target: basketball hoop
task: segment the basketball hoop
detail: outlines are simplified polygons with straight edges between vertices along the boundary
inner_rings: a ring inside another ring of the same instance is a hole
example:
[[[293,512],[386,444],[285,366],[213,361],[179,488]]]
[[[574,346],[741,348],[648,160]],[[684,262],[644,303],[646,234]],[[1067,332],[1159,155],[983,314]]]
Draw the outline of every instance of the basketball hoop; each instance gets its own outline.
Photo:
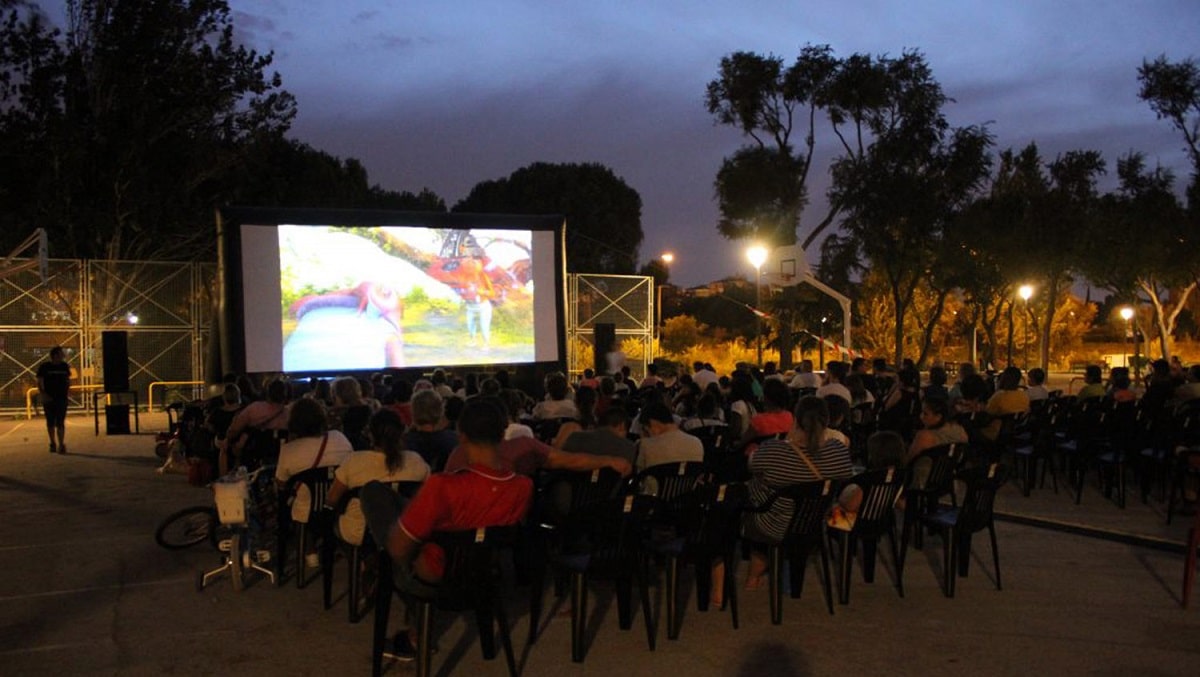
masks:
[[[37,267],[43,285],[48,280],[47,240],[45,230],[39,228],[0,261],[0,280]],[[16,259],[29,256],[31,253],[35,257],[17,262]],[[32,251],[35,246],[37,249],[36,253]]]

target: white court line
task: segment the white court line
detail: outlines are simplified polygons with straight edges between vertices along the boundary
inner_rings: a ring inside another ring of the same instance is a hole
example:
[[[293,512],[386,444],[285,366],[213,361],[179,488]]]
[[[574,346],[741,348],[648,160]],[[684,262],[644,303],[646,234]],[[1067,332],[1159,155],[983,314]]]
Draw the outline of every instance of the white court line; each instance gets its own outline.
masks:
[[[139,583],[114,584],[73,589],[41,592],[0,597],[0,602],[7,602],[41,598],[64,596],[123,589],[172,585],[183,583],[194,583],[194,577],[189,577]]]
[[[13,428],[6,432],[0,435],[0,439],[5,438],[15,433],[22,427],[27,423],[31,421],[25,420],[23,421],[19,421],[15,424]]]
[[[64,643],[22,648],[0,651],[0,656],[8,656],[20,654],[38,653],[80,648],[106,644],[114,644],[115,642],[109,638],[73,643]]]
[[[121,537],[101,537],[68,541],[63,541],[40,543],[0,546],[0,552],[8,552],[41,548],[48,548],[83,545],[97,543],[110,543],[116,540],[148,540],[143,536],[131,536]]]

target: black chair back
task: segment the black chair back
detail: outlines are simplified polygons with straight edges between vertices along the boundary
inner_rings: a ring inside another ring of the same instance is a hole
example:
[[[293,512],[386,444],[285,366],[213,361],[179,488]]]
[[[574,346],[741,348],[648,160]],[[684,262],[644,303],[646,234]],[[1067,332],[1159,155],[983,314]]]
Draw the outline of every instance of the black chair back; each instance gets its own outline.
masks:
[[[576,418],[569,417],[562,418],[540,419],[535,421],[532,427],[535,435],[538,440],[548,444],[554,440],[562,426],[568,422],[579,422]]]
[[[946,495],[953,495],[955,473],[964,461],[965,451],[964,445],[954,444],[947,444],[932,447],[923,451],[909,463],[909,468],[913,467],[920,459],[927,459],[931,462],[929,472],[923,485],[917,489],[933,502]]]
[[[984,466],[977,466],[959,473],[958,478],[966,483],[966,493],[958,517],[956,526],[960,533],[974,533],[986,528],[993,520],[993,509],[996,492],[1004,485],[1008,478],[1008,469],[1004,466],[995,463]]]
[[[650,496],[629,494],[589,505],[588,509],[571,515],[567,529],[583,538],[570,538],[570,542],[586,544],[586,559],[577,563],[587,570],[588,576],[605,577],[619,577],[632,575],[639,564],[643,541],[649,532],[651,520],[657,513],[657,509],[660,504],[657,498]]]
[[[855,533],[870,536],[893,531],[895,526],[895,518],[894,507],[897,499],[904,487],[906,475],[903,469],[895,467],[882,469],[863,473],[851,479],[848,483],[857,484],[862,492],[862,499],[853,529]]]
[[[498,585],[501,577],[500,556],[503,551],[515,549],[521,542],[522,534],[520,525],[496,526],[468,530],[433,533],[431,541],[443,549],[445,566],[442,580],[438,582],[436,600],[438,608],[454,611],[460,611],[491,605],[498,594]]]
[[[819,537],[824,533],[826,517],[837,487],[832,480],[818,480],[785,486],[777,490],[771,500],[790,502],[792,506],[792,515],[783,541],[790,544]]]
[[[633,489],[642,493],[654,495],[667,506],[673,506],[681,496],[695,489],[698,484],[708,481],[712,476],[710,469],[702,462],[689,462],[685,461],[655,465],[645,469],[634,477],[631,483]]]

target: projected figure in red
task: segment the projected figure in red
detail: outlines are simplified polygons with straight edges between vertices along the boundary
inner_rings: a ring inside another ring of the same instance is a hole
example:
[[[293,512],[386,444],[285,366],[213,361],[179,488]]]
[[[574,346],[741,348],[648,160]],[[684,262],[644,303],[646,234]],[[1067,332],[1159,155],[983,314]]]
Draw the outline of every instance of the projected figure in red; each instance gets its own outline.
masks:
[[[486,253],[468,234],[461,252],[463,256],[459,260],[456,277],[461,283],[456,289],[465,302],[466,314],[466,326],[471,347],[478,345],[477,338],[482,338],[481,348],[487,351],[490,347],[490,330],[492,315],[492,303],[496,296],[496,290],[485,268]]]
[[[405,367],[402,318],[404,310],[402,297],[389,285],[378,282],[365,281],[348,290],[305,296],[294,302],[289,309],[298,322],[308,312],[323,308],[355,308],[359,317],[376,318],[388,325],[387,335],[384,340],[385,366],[394,367]]]

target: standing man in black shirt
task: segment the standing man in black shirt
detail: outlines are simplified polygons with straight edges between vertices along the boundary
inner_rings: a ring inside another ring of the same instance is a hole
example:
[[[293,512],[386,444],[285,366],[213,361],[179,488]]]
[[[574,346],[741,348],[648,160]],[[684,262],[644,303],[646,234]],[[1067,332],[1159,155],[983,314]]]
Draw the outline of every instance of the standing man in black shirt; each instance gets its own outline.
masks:
[[[65,442],[65,418],[68,406],[68,396],[71,384],[71,374],[70,367],[64,359],[64,351],[59,345],[49,351],[49,361],[43,363],[38,367],[37,376],[39,395],[46,419],[47,430],[50,440],[50,453],[67,453]]]

